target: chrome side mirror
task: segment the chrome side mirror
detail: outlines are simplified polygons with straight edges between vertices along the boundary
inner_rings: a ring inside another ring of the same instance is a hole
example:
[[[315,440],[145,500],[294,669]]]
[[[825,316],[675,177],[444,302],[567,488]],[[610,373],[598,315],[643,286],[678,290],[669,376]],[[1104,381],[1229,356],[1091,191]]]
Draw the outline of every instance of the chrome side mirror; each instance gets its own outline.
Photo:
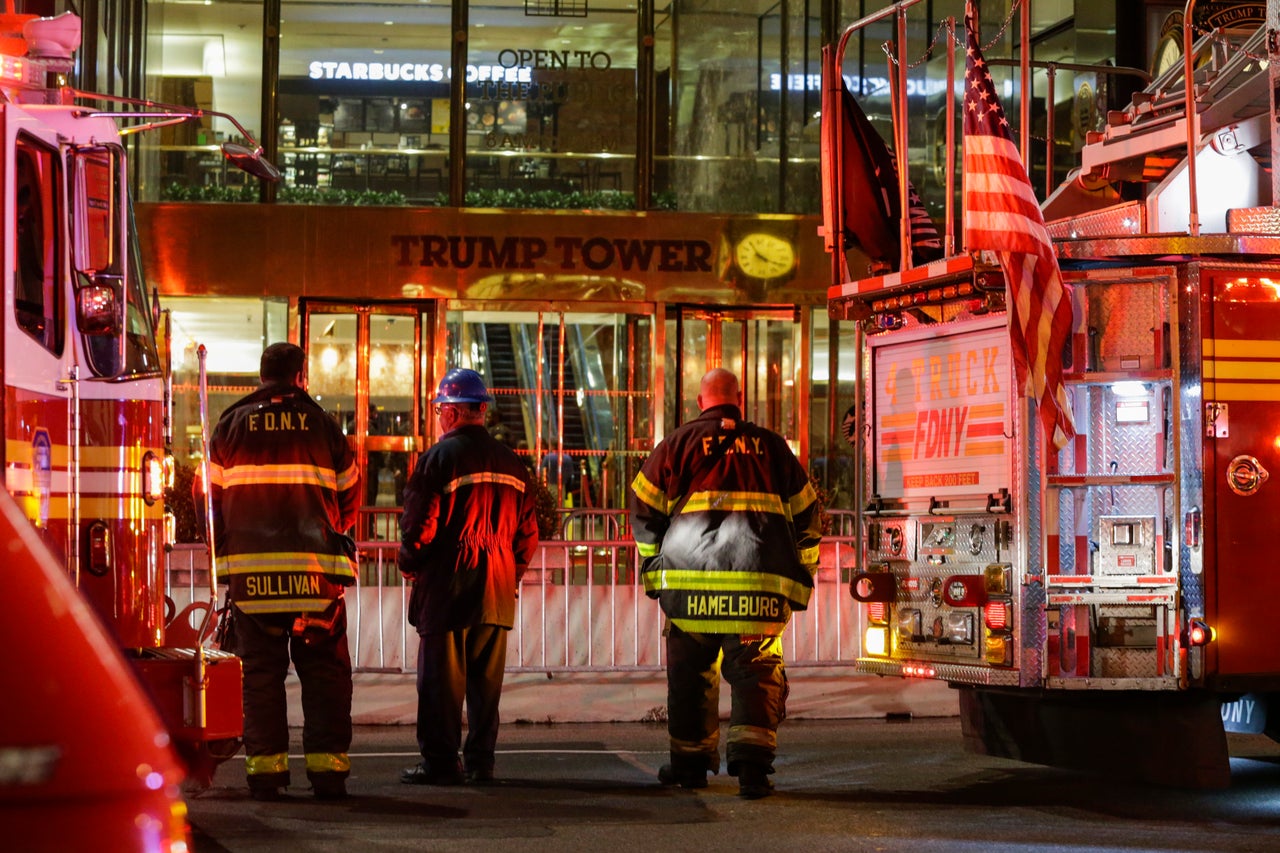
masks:
[[[274,182],[278,182],[281,178],[281,174],[275,166],[261,156],[262,148],[252,149],[243,145],[228,142],[221,146],[224,156],[236,167],[256,177]]]

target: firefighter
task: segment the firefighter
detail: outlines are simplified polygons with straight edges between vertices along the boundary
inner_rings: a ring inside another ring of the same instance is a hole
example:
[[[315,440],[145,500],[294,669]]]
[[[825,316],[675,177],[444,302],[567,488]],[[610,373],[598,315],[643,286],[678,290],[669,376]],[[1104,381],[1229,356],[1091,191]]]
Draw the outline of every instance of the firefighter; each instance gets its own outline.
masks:
[[[727,773],[738,778],[740,797],[757,799],[771,794],[777,730],[784,717],[787,688],[781,637],[792,611],[805,609],[812,590],[820,537],[820,506],[808,476],[781,435],[742,420],[740,386],[735,374],[717,367],[703,376],[697,401],[702,415],[676,429],[655,448],[633,481],[630,507],[633,532],[643,562],[642,575],[648,596],[659,599],[666,623],[670,763],[659,768],[659,782],[689,788],[705,788],[708,774],[719,772],[719,685],[721,673],[732,689],[732,706],[726,747]]]
[[[441,439],[419,459],[405,490],[399,569],[413,582],[408,617],[420,635],[417,668],[418,711],[416,732],[422,761],[402,772],[401,781],[407,784],[451,785],[492,783],[508,632],[513,626],[518,585],[538,545],[538,531],[534,494],[528,470],[515,453],[488,433],[485,414],[491,398],[480,375],[469,369],[452,369],[442,378],[433,402]],[[465,745],[461,737],[464,696],[469,724]]]
[[[291,659],[301,684],[306,772],[318,799],[344,798],[351,738],[352,680],[344,589],[355,581],[355,543],[343,533],[355,522],[360,491],[354,456],[339,426],[304,390],[305,353],[293,343],[275,343],[264,349],[260,364],[261,388],[226,409],[209,441],[211,494],[219,581],[228,581],[232,621],[230,648],[243,659],[244,738],[248,787],[255,800],[275,800],[290,783],[285,679]]]

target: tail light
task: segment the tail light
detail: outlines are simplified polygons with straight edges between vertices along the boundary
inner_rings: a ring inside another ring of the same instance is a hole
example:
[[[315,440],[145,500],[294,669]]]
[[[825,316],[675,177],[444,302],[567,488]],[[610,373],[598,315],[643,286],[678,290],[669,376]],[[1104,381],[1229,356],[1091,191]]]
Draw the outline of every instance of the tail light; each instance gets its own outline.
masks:
[[[867,614],[869,622],[882,625],[887,624],[888,618],[888,608],[886,603],[882,602],[873,602],[868,604]]]
[[[1009,604],[1005,601],[990,601],[983,608],[984,625],[991,631],[1004,631],[1009,629]]]

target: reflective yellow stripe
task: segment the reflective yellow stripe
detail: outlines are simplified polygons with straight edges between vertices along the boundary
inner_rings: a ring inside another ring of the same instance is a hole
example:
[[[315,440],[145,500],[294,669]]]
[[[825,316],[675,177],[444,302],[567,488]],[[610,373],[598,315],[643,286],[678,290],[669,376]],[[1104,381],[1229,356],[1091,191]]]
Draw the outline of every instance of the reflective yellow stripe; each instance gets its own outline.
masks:
[[[344,491],[351,488],[358,483],[359,477],[359,472],[354,462],[337,477],[337,490]]]
[[[670,590],[707,592],[714,591],[734,592],[747,591],[780,594],[792,601],[804,603],[809,600],[811,589],[790,579],[774,574],[759,572],[738,572],[665,569],[654,572],[647,572],[643,574],[646,591]]]
[[[798,553],[802,565],[810,567],[814,566],[818,563],[820,556],[820,546],[815,546],[811,548],[801,549]]]
[[[1203,343],[1205,356],[1209,356],[1245,358],[1249,357],[1258,358],[1273,358],[1280,359],[1280,341],[1270,340],[1257,340],[1222,338],[1210,339],[1206,338]]]
[[[727,739],[728,744],[743,744],[763,747],[771,751],[777,750],[776,732],[767,728],[747,725],[733,725],[728,728]]]
[[[444,487],[443,492],[448,494],[462,487],[484,483],[491,483],[510,486],[521,492],[526,488],[523,480],[516,476],[492,472],[481,472],[474,474],[466,475],[456,478]]]
[[[311,485],[333,490],[338,489],[338,477],[332,469],[311,465],[295,464],[297,465],[246,465],[227,468],[212,465],[211,476],[213,484],[225,488],[254,485]]]
[[[692,494],[682,508],[681,513],[715,511],[753,511],[781,515],[790,518],[790,510],[778,495],[764,492],[729,492],[707,491]]]
[[[288,753],[279,753],[270,755],[248,756],[246,760],[246,773],[251,776],[256,775],[283,773],[288,772]]]
[[[305,753],[306,767],[307,772],[350,772],[350,763],[348,755],[344,753]]]
[[[783,622],[775,622],[740,620],[719,620],[671,617],[670,622],[688,633],[744,634],[779,635],[785,626]]]
[[[655,556],[659,550],[659,546],[655,544],[652,544],[637,542],[637,548],[641,557],[648,558]]]
[[[296,572],[300,573],[319,572],[330,575],[351,576],[355,574],[349,559],[344,556],[298,552],[273,552],[269,553],[235,554],[219,557],[219,571],[226,571],[232,575],[267,572]]]
[[[705,756],[718,751],[719,730],[717,726],[705,739],[695,741],[685,740],[674,737],[669,737],[669,750],[671,754],[701,756]]]
[[[640,501],[666,515],[670,514],[672,504],[667,500],[664,492],[647,479],[643,473],[638,473],[631,486],[632,490]]]
[[[282,599],[272,599],[235,601],[237,608],[247,613],[298,613],[324,611],[332,604],[331,600],[320,598],[304,598]]]
[[[792,497],[789,502],[789,510],[792,516],[799,514],[813,504],[817,499],[817,494],[811,483],[806,483],[804,489],[798,494]]]

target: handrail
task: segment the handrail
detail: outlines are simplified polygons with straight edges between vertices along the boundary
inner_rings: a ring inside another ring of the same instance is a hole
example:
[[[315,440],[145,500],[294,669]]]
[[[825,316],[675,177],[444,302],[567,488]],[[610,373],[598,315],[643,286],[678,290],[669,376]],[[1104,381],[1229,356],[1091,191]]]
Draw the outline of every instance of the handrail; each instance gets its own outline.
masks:
[[[1091,73],[1106,75],[1129,75],[1136,76],[1149,84],[1153,78],[1151,74],[1145,70],[1133,67],[1098,64],[1069,63],[1056,61],[1033,60],[1028,64],[1034,68],[1046,69],[1048,89],[1045,100],[1049,104],[1054,104],[1056,71],[1060,69],[1069,71]],[[1054,189],[1053,181],[1055,152],[1054,139],[1056,130],[1055,121],[1055,112],[1052,108],[1047,110],[1045,139],[1046,155],[1045,194],[1047,199]],[[1020,60],[998,59],[987,59],[988,66],[1020,66]]]
[[[900,212],[900,270],[904,271],[910,268],[911,260],[909,198],[907,173],[906,106],[906,64],[905,11],[922,0],[898,0],[892,5],[859,19],[844,30],[833,57],[832,80],[828,85],[836,86],[837,95],[843,83],[843,62],[848,40],[853,33],[892,16],[896,16],[897,44],[897,64],[900,78],[897,86],[891,86],[892,112],[904,117],[894,134],[902,138],[896,139],[894,155],[897,164]],[[833,182],[831,200],[834,207],[832,228],[843,228],[844,205],[841,190],[843,176],[837,173]],[[836,113],[830,123],[836,133],[842,132],[844,119],[842,101],[838,96],[830,99]],[[833,272],[838,269],[843,253],[842,241],[833,233],[829,238],[836,241]]]
[[[1183,64],[1187,136],[1188,186],[1188,225],[1189,235],[1194,238],[1199,236],[1200,226],[1198,212],[1198,199],[1196,157],[1196,146],[1199,136],[1199,114],[1194,102],[1194,69],[1192,16],[1196,0],[1187,0],[1183,20]]]

